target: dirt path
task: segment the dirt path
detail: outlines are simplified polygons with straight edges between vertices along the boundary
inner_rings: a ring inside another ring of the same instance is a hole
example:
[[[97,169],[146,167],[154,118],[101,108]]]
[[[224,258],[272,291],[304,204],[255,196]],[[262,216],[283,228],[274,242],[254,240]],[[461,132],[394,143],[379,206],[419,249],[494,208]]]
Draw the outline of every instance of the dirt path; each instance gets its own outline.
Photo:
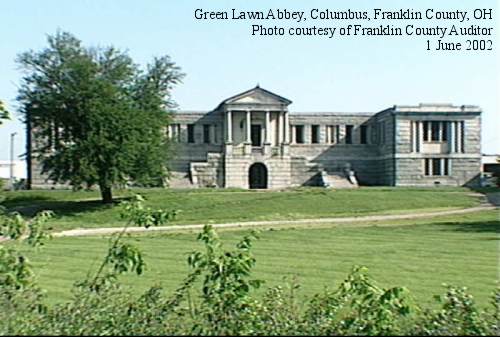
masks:
[[[428,218],[439,216],[443,216],[470,213],[498,209],[495,206],[483,205],[476,207],[462,209],[439,211],[401,214],[381,215],[373,215],[365,216],[310,219],[286,220],[260,221],[238,222],[229,223],[211,224],[215,228],[245,228],[275,226],[275,227],[295,225],[307,225],[311,226],[323,224],[350,223],[354,223],[372,221],[383,221]],[[52,237],[65,237],[103,235],[108,235],[122,231],[124,227],[114,227],[112,228],[76,229],[54,233]],[[129,233],[166,232],[171,232],[191,230],[199,230],[203,228],[204,224],[193,224],[191,225],[183,225],[167,226],[151,227],[147,229],[142,227],[130,227],[125,231]]]

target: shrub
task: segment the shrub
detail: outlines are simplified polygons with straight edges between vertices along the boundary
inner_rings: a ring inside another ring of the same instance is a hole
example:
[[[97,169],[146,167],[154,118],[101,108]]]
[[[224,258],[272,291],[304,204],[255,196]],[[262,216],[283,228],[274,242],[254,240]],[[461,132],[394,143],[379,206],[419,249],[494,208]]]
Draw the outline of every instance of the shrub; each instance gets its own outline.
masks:
[[[75,285],[72,298],[66,303],[50,306],[43,305],[44,293],[39,289],[28,261],[13,247],[0,246],[0,334],[27,335],[267,335],[499,335],[500,289],[496,290],[492,298],[492,307],[489,311],[479,310],[470,294],[463,288],[449,286],[444,296],[435,298],[442,304],[438,310],[423,309],[414,303],[408,291],[404,287],[380,288],[363,267],[355,267],[337,289],[324,291],[305,302],[298,302],[297,293],[301,288],[295,281],[266,290],[262,297],[254,293],[264,282],[252,278],[252,270],[256,263],[251,251],[253,242],[258,237],[256,232],[246,236],[231,250],[226,250],[212,227],[206,225],[197,238],[204,246],[204,250],[191,253],[187,261],[191,270],[177,290],[168,297],[160,287],[153,286],[141,296],[137,297],[124,290],[118,281],[118,275],[129,272],[141,274],[146,266],[140,250],[122,240],[125,230],[111,238],[108,251],[97,271]],[[42,227],[52,214],[44,212],[28,222],[15,213],[9,214],[2,212],[0,216],[0,233],[14,240],[25,242],[33,246],[40,246],[46,236]],[[127,225],[154,226],[168,221],[176,214],[142,207],[143,198],[139,196],[123,204],[123,216],[128,220]]]

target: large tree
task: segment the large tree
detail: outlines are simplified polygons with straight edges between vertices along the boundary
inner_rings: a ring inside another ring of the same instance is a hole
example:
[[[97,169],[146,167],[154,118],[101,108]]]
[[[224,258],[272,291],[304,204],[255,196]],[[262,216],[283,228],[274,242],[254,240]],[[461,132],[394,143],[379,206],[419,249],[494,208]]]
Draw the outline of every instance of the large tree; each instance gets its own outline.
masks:
[[[85,48],[77,38],[66,32],[60,32],[48,37],[48,47],[40,51],[29,51],[19,55],[17,60],[24,74],[18,97],[25,120],[32,132],[35,140],[31,152],[42,164],[42,172],[55,182],[68,183],[75,188],[99,185],[103,203],[112,203],[112,187],[130,180],[146,185],[160,185],[167,172],[165,166],[168,154],[168,144],[164,131],[169,122],[169,111],[175,105],[171,97],[171,89],[182,80],[183,75],[178,67],[167,56],[156,58],[143,70],[124,52],[111,47]]]

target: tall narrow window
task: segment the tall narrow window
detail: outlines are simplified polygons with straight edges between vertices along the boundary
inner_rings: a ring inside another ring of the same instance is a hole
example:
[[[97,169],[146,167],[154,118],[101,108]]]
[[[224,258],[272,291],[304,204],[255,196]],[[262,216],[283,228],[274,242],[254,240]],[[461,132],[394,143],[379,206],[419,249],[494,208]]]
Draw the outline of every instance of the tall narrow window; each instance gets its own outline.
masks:
[[[429,122],[425,121],[424,123],[423,121],[423,140],[425,141],[429,141]]]
[[[439,141],[440,139],[439,135],[440,133],[440,122],[433,121],[432,123],[431,121],[431,141]]]
[[[351,125],[346,125],[345,143],[348,144],[352,144],[352,136],[353,126]]]
[[[441,159],[437,158],[433,158],[432,161],[432,170],[433,175],[441,175]]]
[[[210,142],[210,125],[206,124],[204,124],[203,127],[203,141],[205,144],[209,144]]]
[[[425,176],[448,176],[449,174],[449,168],[450,162],[448,158],[426,158],[424,161],[424,172]]]
[[[295,140],[297,144],[303,144],[304,142],[304,126],[302,125],[296,125],[295,128]]]
[[[423,121],[423,140],[427,142],[444,142],[448,140],[448,123],[450,122],[444,121]]]
[[[465,152],[465,140],[464,142],[465,136],[465,130],[464,121],[461,121],[460,124],[460,143],[459,141],[460,147],[460,152],[463,153]]]
[[[195,142],[194,135],[194,124],[188,124],[187,127],[187,139],[188,143],[193,143]]]
[[[441,127],[441,141],[443,141],[443,142],[448,140],[448,122],[444,121],[446,122],[442,122]]]
[[[319,142],[319,125],[312,125],[311,128],[311,143],[316,144],[320,143]]]
[[[361,125],[360,128],[360,143],[363,144],[367,144],[367,126],[365,125]]]

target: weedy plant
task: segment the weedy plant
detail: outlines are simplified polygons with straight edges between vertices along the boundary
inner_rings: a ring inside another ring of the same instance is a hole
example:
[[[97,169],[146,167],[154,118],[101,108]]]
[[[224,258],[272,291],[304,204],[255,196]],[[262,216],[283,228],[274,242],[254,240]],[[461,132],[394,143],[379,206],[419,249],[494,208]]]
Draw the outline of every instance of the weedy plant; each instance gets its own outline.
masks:
[[[187,260],[190,271],[177,290],[169,295],[160,287],[153,286],[138,298],[120,287],[119,275],[126,273],[142,274],[146,267],[141,251],[123,238],[129,226],[151,226],[164,225],[176,215],[174,211],[153,210],[144,206],[144,197],[137,196],[122,204],[122,217],[128,221],[123,231],[111,237],[108,252],[95,272],[75,285],[72,299],[65,303],[52,306],[44,306],[44,294],[37,286],[33,271],[27,259],[10,242],[0,245],[0,334],[31,335],[311,335],[499,335],[499,290],[492,296],[492,309],[480,311],[466,289],[449,286],[443,297],[437,297],[442,307],[435,310],[423,309],[415,303],[407,289],[399,287],[385,289],[378,286],[364,267],[356,267],[335,290],[326,289],[307,301],[298,301],[299,284],[295,281],[265,290],[262,295],[255,292],[264,282],[251,277],[256,262],[251,249],[258,236],[255,232],[243,237],[232,250],[226,250],[212,226],[205,226],[197,238],[205,249],[190,254]],[[1,222],[0,235],[39,248],[47,237],[43,227],[53,214],[44,211],[28,222],[16,213],[6,213],[4,209],[0,215]]]

